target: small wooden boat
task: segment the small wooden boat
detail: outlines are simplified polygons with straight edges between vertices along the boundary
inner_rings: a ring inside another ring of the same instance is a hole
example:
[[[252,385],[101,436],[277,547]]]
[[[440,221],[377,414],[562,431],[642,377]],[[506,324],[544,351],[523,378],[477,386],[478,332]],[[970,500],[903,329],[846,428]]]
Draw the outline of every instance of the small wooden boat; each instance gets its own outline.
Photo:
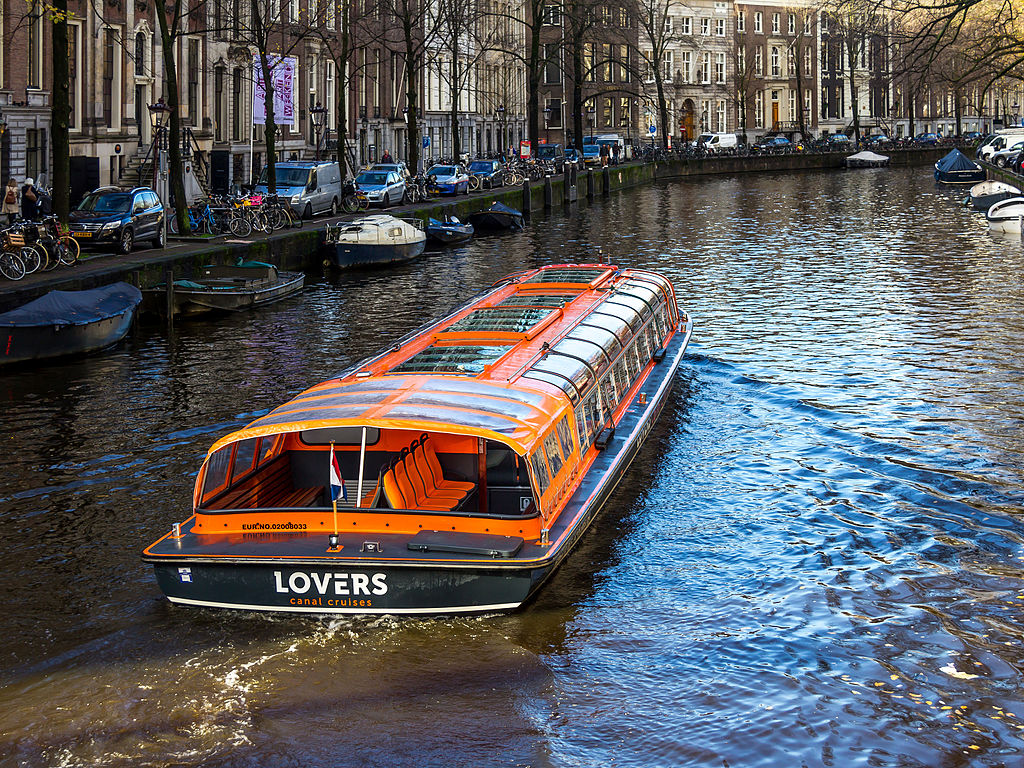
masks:
[[[39,298],[13,310],[0,314],[0,365],[13,364],[91,352],[113,345],[126,335],[142,296],[140,290],[127,283],[120,282],[100,288],[80,291],[52,291]]]
[[[456,216],[449,216],[442,220],[431,218],[427,222],[426,232],[428,241],[445,246],[452,245],[468,241],[473,237],[474,229],[473,224],[461,222]]]
[[[620,481],[663,410],[692,331],[692,320],[678,309],[671,281],[655,273],[600,264],[549,266],[509,276],[447,315],[214,443],[198,473],[190,516],[144,550],[143,559],[154,567],[157,584],[172,602],[196,606],[326,614],[446,614],[513,610],[530,599],[571,552]]]
[[[845,164],[847,168],[873,168],[884,167],[889,164],[890,157],[865,150],[849,156],[845,159]]]
[[[977,183],[986,179],[987,174],[984,168],[970,159],[956,148],[934,164],[934,176],[937,182],[954,184],[967,183]]]
[[[241,260],[233,265],[209,265],[202,268],[200,274],[196,278],[175,280],[173,284],[173,310],[175,314],[193,315],[216,311],[228,312],[249,309],[280,300],[301,290],[304,284],[304,274],[300,272],[279,271],[276,266],[262,262]],[[145,291],[147,310],[166,313],[167,303],[167,285],[158,285]]]
[[[482,211],[478,211],[469,215],[469,221],[476,229],[499,230],[506,229],[522,229],[524,225],[523,214],[519,211],[495,201],[490,207]]]
[[[1021,196],[1021,190],[1007,183],[995,180],[986,180],[972,187],[969,194],[966,204],[971,205],[975,210],[986,211],[994,204],[1013,197]]]
[[[328,263],[339,268],[385,264],[411,260],[422,254],[425,249],[427,236],[418,220],[400,219],[387,214],[376,214],[341,223],[334,227],[328,226],[325,233]]]
[[[1012,197],[996,203],[989,208],[986,214],[986,220],[991,231],[1015,234],[1021,234],[1024,223],[1024,197]]]

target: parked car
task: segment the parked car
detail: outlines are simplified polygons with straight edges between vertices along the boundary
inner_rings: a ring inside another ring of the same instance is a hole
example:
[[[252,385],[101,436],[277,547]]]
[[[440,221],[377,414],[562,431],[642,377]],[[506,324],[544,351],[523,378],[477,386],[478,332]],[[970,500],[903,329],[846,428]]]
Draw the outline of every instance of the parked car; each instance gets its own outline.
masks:
[[[601,161],[600,153],[601,147],[597,144],[584,144],[582,153],[582,157],[584,165],[600,165]]]
[[[834,133],[826,136],[824,138],[826,148],[831,151],[845,151],[849,149],[853,143],[850,137],[844,133]]]
[[[369,170],[398,171],[403,179],[410,176],[406,163],[403,161],[397,161],[392,163],[377,163],[372,165]]]
[[[876,146],[882,144],[886,144],[891,141],[888,135],[882,133],[869,136],[866,140],[868,145]]]
[[[434,194],[448,194],[457,195],[461,193],[469,195],[469,175],[462,166],[456,165],[434,165],[427,171],[427,175],[435,178],[430,188]]]
[[[307,219],[316,214],[328,211],[333,215],[338,214],[341,198],[341,173],[339,163],[332,161],[292,161],[275,163],[276,192],[282,201],[288,202],[297,214]],[[257,192],[264,195],[269,194],[267,170],[266,166],[262,172],[256,187]]]
[[[552,162],[556,172],[561,172],[565,159],[564,147],[560,144],[542,144],[537,146],[535,153],[535,158],[539,160]]]
[[[69,216],[69,230],[72,236],[83,245],[106,245],[113,244],[120,253],[130,253],[136,241],[149,240],[156,247],[162,247],[164,240],[164,209],[155,191],[147,187],[138,187],[128,190],[113,186],[99,188],[89,193]]]
[[[976,131],[970,131],[963,134],[962,139],[965,141],[973,142],[983,138],[983,133]]]
[[[782,153],[791,152],[793,148],[792,144],[787,137],[780,135],[764,136],[752,145],[755,152],[767,152]]]
[[[977,157],[983,160],[990,161],[995,153],[1004,149],[1024,139],[1024,128],[1016,128],[1014,129],[1005,129],[997,132],[979,145],[977,152]]]
[[[928,133],[919,133],[914,138],[914,143],[925,146],[935,146],[939,140],[939,136],[935,133],[926,132]]]
[[[468,170],[471,175],[479,177],[482,188],[492,188],[504,186],[505,180],[505,174],[503,165],[500,161],[492,159],[478,159],[470,163]]]
[[[360,193],[365,194],[370,204],[378,204],[385,209],[393,203],[404,203],[406,196],[406,189],[404,177],[397,171],[368,170],[360,173],[355,180],[356,186]]]
[[[578,150],[574,148],[567,148],[564,150],[565,154],[565,164],[576,167],[578,169],[582,169],[584,164],[582,156]]]
[[[998,168],[1012,167],[1016,165],[1016,161],[1024,147],[1024,140],[1018,140],[1005,148],[994,152],[989,158],[989,162],[994,163]]]
[[[702,146],[709,153],[716,154],[728,151],[735,151],[741,143],[737,134],[733,133],[705,133],[699,135],[696,141],[697,146]]]

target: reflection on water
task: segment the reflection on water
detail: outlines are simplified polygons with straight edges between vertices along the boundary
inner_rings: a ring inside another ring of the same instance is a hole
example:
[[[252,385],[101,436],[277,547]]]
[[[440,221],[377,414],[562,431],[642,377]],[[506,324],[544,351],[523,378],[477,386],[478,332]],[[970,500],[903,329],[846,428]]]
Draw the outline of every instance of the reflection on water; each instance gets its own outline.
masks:
[[[525,233],[480,241],[391,270],[315,276],[302,296],[255,313],[181,324],[172,337],[142,325],[118,351],[0,379],[6,452],[2,481],[4,644],[0,657],[0,765],[380,766],[1018,765],[1024,717],[1020,691],[1023,437],[1020,393],[1024,254],[1019,238],[992,238],[979,215],[956,204],[963,193],[935,188],[926,169],[708,179],[627,192],[569,216],[536,217]],[[594,260],[600,253],[613,262],[669,273],[698,325],[667,414],[588,536],[528,610],[508,616],[431,620],[340,620],[246,615],[172,607],[162,598],[137,553],[188,509],[194,473],[211,442],[514,270],[552,262]]]

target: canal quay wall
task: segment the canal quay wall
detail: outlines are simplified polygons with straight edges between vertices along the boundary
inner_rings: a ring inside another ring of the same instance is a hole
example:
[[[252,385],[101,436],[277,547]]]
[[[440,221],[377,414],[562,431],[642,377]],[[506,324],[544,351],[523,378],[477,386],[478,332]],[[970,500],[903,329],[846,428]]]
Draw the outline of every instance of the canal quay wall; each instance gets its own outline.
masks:
[[[0,283],[0,311],[11,309],[53,290],[84,290],[122,280],[146,288],[165,282],[170,275],[175,279],[194,277],[205,264],[229,264],[241,258],[272,263],[283,269],[308,269],[317,267],[324,261],[324,220],[308,222],[302,230],[285,230],[247,240],[232,239],[230,235],[211,240],[207,238],[171,238],[166,250],[153,249],[124,255],[104,255],[85,260],[73,267],[29,275],[20,281]],[[447,199],[424,205],[408,205],[388,210],[395,216],[425,220],[447,214],[463,218],[497,201],[528,214],[565,206],[582,205],[616,191],[659,181],[702,176],[801,171],[830,171],[842,169],[846,153],[824,153],[753,156],[732,156],[672,159],[653,163],[629,163],[577,172],[575,182],[560,175],[514,187],[483,191],[464,198]],[[926,148],[888,151],[893,166],[929,165],[948,152],[948,148]]]

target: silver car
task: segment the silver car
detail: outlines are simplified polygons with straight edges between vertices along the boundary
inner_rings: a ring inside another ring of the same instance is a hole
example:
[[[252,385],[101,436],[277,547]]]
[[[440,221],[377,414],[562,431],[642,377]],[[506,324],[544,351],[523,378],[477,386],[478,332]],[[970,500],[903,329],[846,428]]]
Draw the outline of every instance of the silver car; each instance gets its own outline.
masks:
[[[1024,140],[1018,140],[1006,148],[994,152],[988,160],[1000,168],[1004,168],[1009,165],[1013,165],[1015,160],[1024,148]]]
[[[370,170],[360,172],[355,181],[359,193],[365,195],[370,204],[378,204],[385,209],[394,203],[405,203],[406,189],[404,178],[396,171]]]

